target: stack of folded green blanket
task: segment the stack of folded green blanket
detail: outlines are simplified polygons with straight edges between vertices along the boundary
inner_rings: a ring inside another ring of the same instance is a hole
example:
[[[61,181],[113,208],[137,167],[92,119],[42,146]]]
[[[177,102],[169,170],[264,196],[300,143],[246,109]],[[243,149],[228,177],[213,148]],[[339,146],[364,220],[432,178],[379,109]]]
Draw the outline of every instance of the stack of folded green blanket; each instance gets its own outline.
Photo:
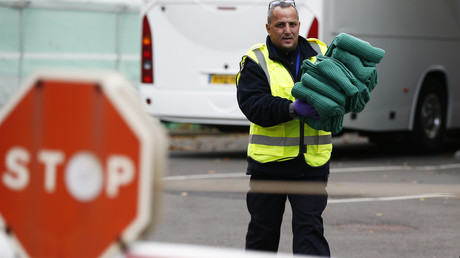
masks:
[[[302,77],[301,81],[295,84],[292,91],[292,95],[298,99],[302,99],[314,106],[321,118],[317,119],[303,117],[299,117],[300,120],[306,123],[314,129],[328,131],[334,133],[339,133],[342,129],[343,118],[345,114],[351,112],[358,113],[362,111],[367,103],[370,99],[370,92],[376,87],[377,81],[377,71],[376,66],[383,58],[385,54],[384,50],[373,46],[367,42],[345,33],[343,33],[335,37],[324,56],[319,55],[315,64],[306,59],[302,65]]]

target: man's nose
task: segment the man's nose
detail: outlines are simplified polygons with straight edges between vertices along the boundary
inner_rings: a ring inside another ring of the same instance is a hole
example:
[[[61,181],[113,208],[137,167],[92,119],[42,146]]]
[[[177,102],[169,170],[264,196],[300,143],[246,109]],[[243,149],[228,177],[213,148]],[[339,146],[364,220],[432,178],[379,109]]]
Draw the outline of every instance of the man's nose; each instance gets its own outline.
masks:
[[[284,33],[287,34],[291,34],[291,29],[289,25],[290,24],[287,24],[284,29]]]

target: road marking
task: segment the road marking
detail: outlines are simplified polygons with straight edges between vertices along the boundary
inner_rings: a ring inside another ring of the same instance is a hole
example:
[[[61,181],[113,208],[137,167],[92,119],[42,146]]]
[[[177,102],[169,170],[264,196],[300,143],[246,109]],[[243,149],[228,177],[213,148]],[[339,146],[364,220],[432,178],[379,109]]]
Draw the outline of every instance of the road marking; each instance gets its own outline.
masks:
[[[384,166],[380,167],[357,167],[337,168],[331,168],[330,171],[332,174],[335,173],[348,173],[367,172],[388,171],[398,171],[416,169],[416,168],[409,166]]]
[[[453,164],[448,164],[429,166],[410,166],[406,165],[402,166],[392,166],[370,167],[360,167],[338,168],[331,168],[331,173],[343,173],[364,172],[387,171],[396,171],[417,170],[421,171],[440,170],[444,170],[451,169],[460,168],[460,163],[455,163]]]
[[[448,164],[433,166],[422,166],[417,168],[417,170],[445,170],[449,169],[460,168],[460,163],[457,163],[453,164]]]
[[[450,198],[455,197],[454,195],[450,194],[445,194],[439,193],[441,194],[431,194],[419,195],[407,196],[385,197],[381,197],[361,198],[357,198],[337,199],[329,198],[328,203],[334,204],[347,203],[373,202],[394,201],[407,200],[418,199],[439,198]]]

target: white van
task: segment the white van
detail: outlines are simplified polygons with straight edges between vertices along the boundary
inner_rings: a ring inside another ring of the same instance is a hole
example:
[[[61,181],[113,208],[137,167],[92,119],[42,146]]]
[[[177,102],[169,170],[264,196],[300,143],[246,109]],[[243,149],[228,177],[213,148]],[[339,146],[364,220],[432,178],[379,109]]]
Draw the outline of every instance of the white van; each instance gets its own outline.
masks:
[[[307,37],[316,37],[328,44],[341,32],[346,32],[386,50],[386,56],[378,66],[379,80],[377,88],[372,92],[370,101],[362,113],[346,115],[343,127],[369,135],[374,139],[388,132],[406,132],[422,148],[430,149],[438,147],[447,129],[460,129],[460,59],[460,0],[302,0],[295,2],[299,11],[301,23],[300,35]],[[265,42],[266,33],[265,26],[269,1],[177,0],[145,0],[141,12],[142,33],[141,96],[148,112],[165,121],[228,125],[248,125],[248,122],[239,109],[236,98],[235,76],[238,72],[240,59],[254,43]]]

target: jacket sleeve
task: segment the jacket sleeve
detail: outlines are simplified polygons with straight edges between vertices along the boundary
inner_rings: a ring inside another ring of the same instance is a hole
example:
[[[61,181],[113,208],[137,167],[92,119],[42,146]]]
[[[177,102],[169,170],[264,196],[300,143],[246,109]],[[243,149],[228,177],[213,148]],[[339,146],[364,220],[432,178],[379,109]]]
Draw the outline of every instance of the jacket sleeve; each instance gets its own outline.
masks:
[[[292,102],[291,100],[273,96],[265,74],[261,67],[254,61],[251,58],[247,57],[242,65],[237,86],[237,98],[240,109],[249,121],[263,127],[270,127],[292,120],[292,118],[289,113],[289,106]]]

